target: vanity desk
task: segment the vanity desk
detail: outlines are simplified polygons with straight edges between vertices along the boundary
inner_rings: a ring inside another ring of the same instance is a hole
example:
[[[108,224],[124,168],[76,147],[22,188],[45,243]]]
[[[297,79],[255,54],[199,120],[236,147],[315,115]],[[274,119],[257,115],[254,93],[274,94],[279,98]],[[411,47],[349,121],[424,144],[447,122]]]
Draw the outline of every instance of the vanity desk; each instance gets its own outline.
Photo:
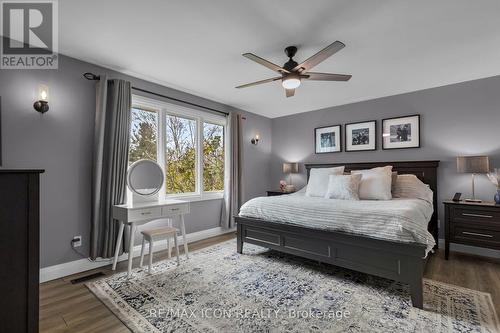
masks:
[[[170,226],[174,217],[179,217],[181,234],[182,232],[184,251],[187,258],[189,258],[184,221],[184,215],[190,212],[189,202],[180,200],[170,199],[166,200],[119,205],[113,206],[113,218],[120,222],[119,230],[112,269],[115,271],[120,249],[125,225],[130,226],[130,231],[128,255],[128,277],[130,277],[132,265],[134,242],[136,227],[143,224],[159,219],[168,219]]]
[[[189,213],[190,209],[189,202],[180,200],[170,199],[160,199],[159,192],[165,184],[165,176],[163,170],[157,162],[151,160],[143,159],[135,162],[130,166],[127,172],[127,185],[131,192],[132,196],[130,202],[126,204],[116,205],[112,206],[112,216],[114,220],[118,220],[120,224],[112,268],[115,271],[122,243],[123,233],[125,225],[129,226],[130,233],[129,237],[128,260],[128,265],[127,278],[131,275],[135,234],[137,226],[159,219],[167,219],[170,227],[172,224],[172,219],[178,217],[180,222],[180,229],[183,239],[184,252],[187,258],[189,258],[184,219],[184,215]],[[167,238],[167,243],[169,258],[171,249],[169,238]],[[150,242],[150,254],[152,254],[152,242]],[[144,241],[143,248],[141,252],[144,250]]]

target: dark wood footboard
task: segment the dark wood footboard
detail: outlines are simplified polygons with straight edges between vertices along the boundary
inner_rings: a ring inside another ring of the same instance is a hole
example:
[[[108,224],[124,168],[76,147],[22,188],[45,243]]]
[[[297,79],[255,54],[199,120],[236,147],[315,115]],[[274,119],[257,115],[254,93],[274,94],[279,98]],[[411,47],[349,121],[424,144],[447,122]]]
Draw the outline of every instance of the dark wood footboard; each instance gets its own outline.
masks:
[[[415,243],[407,244],[336,232],[308,228],[241,217],[236,217],[237,227],[237,253],[243,253],[243,243],[250,243],[287,253],[354,270],[361,272],[394,280],[409,284],[412,303],[417,308],[423,308],[423,288],[422,284],[425,252],[426,246]]]

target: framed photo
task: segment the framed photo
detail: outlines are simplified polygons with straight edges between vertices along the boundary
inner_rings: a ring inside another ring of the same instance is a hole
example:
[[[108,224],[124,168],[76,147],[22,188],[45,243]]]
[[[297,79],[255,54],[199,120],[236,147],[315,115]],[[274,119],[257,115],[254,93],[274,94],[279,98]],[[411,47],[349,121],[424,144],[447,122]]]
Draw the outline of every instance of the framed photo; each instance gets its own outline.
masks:
[[[325,127],[315,128],[315,153],[319,154],[322,153],[328,153],[341,152],[341,125],[334,125]]]
[[[346,124],[345,127],[345,152],[360,151],[369,151],[376,150],[376,120],[372,121],[368,121]]]
[[[383,119],[382,122],[382,129],[383,149],[392,149],[415,148],[420,147],[420,115],[411,115],[411,116]]]

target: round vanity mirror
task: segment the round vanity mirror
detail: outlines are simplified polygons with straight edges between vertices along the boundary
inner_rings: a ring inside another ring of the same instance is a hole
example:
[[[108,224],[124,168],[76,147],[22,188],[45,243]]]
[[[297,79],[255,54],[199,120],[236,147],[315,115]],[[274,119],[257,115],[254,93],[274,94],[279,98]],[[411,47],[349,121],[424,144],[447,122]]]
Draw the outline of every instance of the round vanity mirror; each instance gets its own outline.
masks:
[[[164,182],[164,174],[161,168],[156,162],[149,160],[140,160],[133,163],[129,168],[127,175],[127,182],[128,186],[133,193],[143,196],[151,196],[159,192]]]

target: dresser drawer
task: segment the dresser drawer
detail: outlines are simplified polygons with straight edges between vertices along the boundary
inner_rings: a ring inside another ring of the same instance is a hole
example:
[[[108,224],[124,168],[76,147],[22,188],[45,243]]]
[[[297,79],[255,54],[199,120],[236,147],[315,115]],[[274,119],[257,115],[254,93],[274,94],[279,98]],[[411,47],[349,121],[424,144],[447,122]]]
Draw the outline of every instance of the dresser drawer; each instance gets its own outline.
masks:
[[[130,210],[129,213],[129,221],[135,221],[149,219],[160,218],[162,214],[161,209],[161,207],[151,207],[149,208],[138,209]]]
[[[189,213],[189,204],[178,204],[176,205],[170,205],[162,207],[162,216],[169,216],[181,214],[185,214]]]
[[[500,211],[497,210],[479,209],[472,207],[471,208],[465,207],[457,207],[453,209],[452,215],[453,223],[466,223],[481,226],[491,226],[496,228],[500,228]]]
[[[452,241],[456,241],[460,243],[479,246],[494,247],[500,246],[500,233],[499,229],[495,230],[494,229],[482,228],[467,226],[458,224],[453,226],[451,238]]]

